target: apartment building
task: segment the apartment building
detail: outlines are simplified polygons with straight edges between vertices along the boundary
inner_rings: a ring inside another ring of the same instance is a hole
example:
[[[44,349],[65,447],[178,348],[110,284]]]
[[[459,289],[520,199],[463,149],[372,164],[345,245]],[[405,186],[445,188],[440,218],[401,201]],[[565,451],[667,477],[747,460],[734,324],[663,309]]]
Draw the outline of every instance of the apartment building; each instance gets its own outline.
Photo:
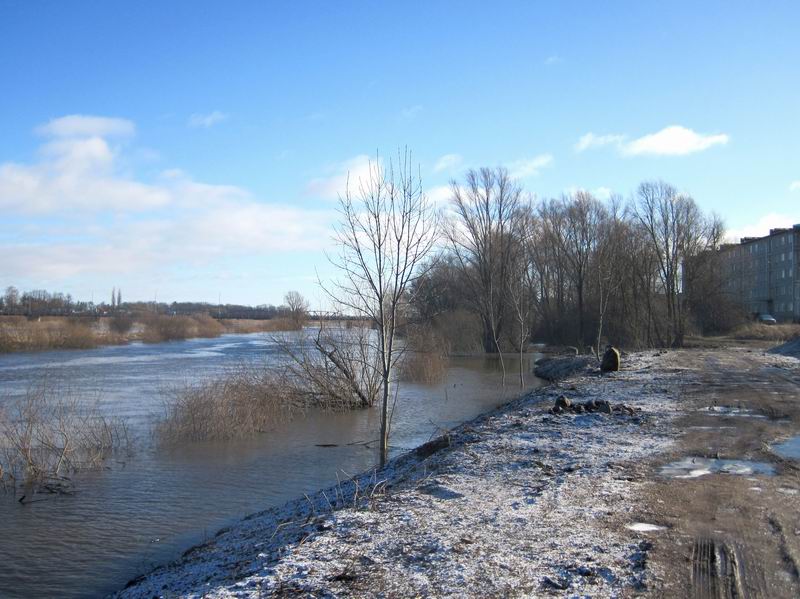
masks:
[[[770,314],[780,322],[800,322],[800,224],[796,224],[792,228],[772,229],[767,236],[742,238],[739,244],[724,245],[720,250],[726,290],[754,316],[761,314]]]

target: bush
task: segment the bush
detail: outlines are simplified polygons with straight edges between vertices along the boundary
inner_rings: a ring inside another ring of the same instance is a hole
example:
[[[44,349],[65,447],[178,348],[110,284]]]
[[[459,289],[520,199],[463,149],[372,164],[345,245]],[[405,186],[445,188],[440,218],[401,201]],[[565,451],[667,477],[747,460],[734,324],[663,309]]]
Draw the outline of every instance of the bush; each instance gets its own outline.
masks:
[[[475,314],[466,310],[459,309],[454,311],[441,314],[435,317],[433,323],[439,337],[445,345],[446,354],[458,354],[483,352],[481,341],[482,329],[479,317]]]
[[[289,419],[305,406],[289,390],[278,375],[265,369],[240,367],[218,379],[192,385],[187,384],[168,393],[164,416],[155,429],[157,441],[163,445],[189,441],[227,440],[237,438],[244,438],[266,431],[275,425]]]
[[[761,323],[749,323],[737,329],[732,336],[736,339],[745,340],[785,341],[787,341],[796,337],[800,337],[800,324],[781,324],[769,325]]]
[[[48,490],[60,490],[68,474],[87,469],[99,468],[114,449],[131,448],[124,421],[103,417],[97,404],[86,406],[70,393],[42,386],[30,390],[21,398],[3,398],[0,414],[0,482],[6,486],[21,483],[43,486]]]
[[[110,319],[109,328],[112,332],[121,335],[125,335],[132,329],[134,322],[132,316],[125,314],[116,314]]]
[[[433,384],[443,380],[447,371],[447,345],[441,337],[429,327],[421,326],[415,326],[410,329],[406,338],[406,344],[403,350],[403,355],[399,367],[400,378],[406,381]]]

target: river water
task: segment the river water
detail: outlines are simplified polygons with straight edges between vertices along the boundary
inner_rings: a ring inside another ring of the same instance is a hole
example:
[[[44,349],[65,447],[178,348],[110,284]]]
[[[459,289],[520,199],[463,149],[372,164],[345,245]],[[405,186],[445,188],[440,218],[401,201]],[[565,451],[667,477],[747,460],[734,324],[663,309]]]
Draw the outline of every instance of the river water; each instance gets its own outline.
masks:
[[[60,351],[0,356],[0,402],[6,402],[47,378],[88,399],[102,398],[101,409],[125,419],[143,441],[133,455],[115,457],[105,470],[82,473],[74,479],[76,494],[36,496],[42,500],[22,506],[13,493],[0,493],[0,597],[101,597],[122,587],[128,580],[180,555],[183,550],[212,536],[218,529],[242,517],[335,483],[338,476],[349,476],[373,467],[378,459],[376,446],[358,443],[376,439],[379,421],[378,409],[338,413],[312,412],[248,441],[188,444],[166,451],[157,451],[145,440],[154,420],[163,412],[165,388],[212,377],[243,362],[280,360],[277,346],[266,336],[257,333],[150,345],[135,344],[87,350]],[[505,387],[497,358],[451,358],[444,382],[432,385],[401,383],[392,428],[392,449],[395,454],[425,442],[441,428],[449,428],[505,402],[520,393],[518,384],[519,360],[507,358]],[[536,386],[541,382],[528,373],[526,387]],[[532,355],[523,361],[522,368],[530,374]]]

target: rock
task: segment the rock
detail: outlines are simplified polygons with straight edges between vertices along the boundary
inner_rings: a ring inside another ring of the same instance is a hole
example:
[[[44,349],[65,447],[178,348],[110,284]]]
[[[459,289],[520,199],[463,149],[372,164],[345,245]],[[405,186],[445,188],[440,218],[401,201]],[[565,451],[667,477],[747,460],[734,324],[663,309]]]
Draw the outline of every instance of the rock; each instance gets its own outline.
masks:
[[[602,401],[602,403],[598,401],[598,405],[597,407],[598,411],[602,413],[610,414],[612,413],[612,409],[610,405],[607,401]]]
[[[554,408],[567,409],[571,407],[572,403],[567,397],[562,395],[556,399]]]
[[[619,350],[610,345],[607,347],[602,359],[600,368],[602,372],[606,372],[619,371],[620,367],[620,355]]]
[[[584,413],[585,410],[584,405],[580,404],[576,404],[575,406],[574,404],[573,410],[574,412],[579,414]]]

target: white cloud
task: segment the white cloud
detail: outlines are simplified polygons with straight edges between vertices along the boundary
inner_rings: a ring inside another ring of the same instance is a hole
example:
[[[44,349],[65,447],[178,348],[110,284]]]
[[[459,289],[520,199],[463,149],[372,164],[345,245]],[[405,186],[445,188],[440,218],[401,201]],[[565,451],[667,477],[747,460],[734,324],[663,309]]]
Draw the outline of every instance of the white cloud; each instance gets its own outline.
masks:
[[[452,195],[452,188],[448,185],[442,185],[440,186],[436,186],[426,190],[426,195],[432,206],[436,207],[440,207],[449,205]]]
[[[582,152],[588,149],[610,145],[615,146],[622,155],[628,156],[651,155],[662,155],[681,156],[703,151],[713,146],[727,144],[730,138],[725,134],[701,134],[682,126],[675,125],[664,128],[658,132],[646,135],[626,142],[626,135],[612,134],[597,135],[590,132],[580,137],[574,148],[576,152]]]
[[[591,132],[589,132],[581,137],[575,145],[574,148],[576,152],[582,152],[590,148],[603,146],[612,144],[615,145],[619,145],[624,140],[624,136],[616,134],[597,135]]]
[[[551,166],[553,162],[553,158],[551,154],[541,154],[530,159],[523,159],[512,162],[507,165],[511,178],[525,178],[538,175],[541,169],[547,167]]]
[[[321,249],[330,243],[330,226],[336,216],[333,210],[312,210],[260,201],[247,190],[234,185],[213,185],[196,181],[178,169],[165,170],[153,181],[143,181],[126,172],[121,166],[129,162],[122,148],[113,148],[99,133],[118,136],[122,130],[108,125],[99,117],[83,117],[81,123],[65,126],[60,118],[39,129],[56,138],[41,145],[37,161],[30,163],[0,163],[0,214],[19,216],[13,221],[0,222],[0,255],[15,257],[0,261],[0,277],[56,282],[75,277],[137,272],[146,280],[157,273],[191,264],[204,264],[239,256],[255,257],[290,251]]]
[[[401,118],[404,120],[410,121],[416,118],[423,109],[422,105],[417,104],[417,105],[410,106],[402,109],[400,113]]]
[[[642,155],[671,155],[676,156],[689,154],[702,151],[716,145],[724,145],[728,143],[730,137],[725,134],[701,134],[682,126],[672,125],[652,134],[646,135],[625,144],[621,148],[622,154],[631,156]]]
[[[325,176],[316,178],[310,181],[307,187],[307,193],[313,196],[328,199],[336,199],[344,196],[349,186],[350,193],[358,193],[361,185],[369,181],[371,168],[382,168],[382,163],[379,158],[377,163],[367,155],[362,154],[340,163],[331,165],[325,169],[329,173]]]
[[[36,128],[38,134],[45,137],[63,138],[78,137],[121,137],[132,136],[135,132],[135,124],[127,119],[79,115],[69,115],[54,119]]]
[[[611,197],[613,192],[610,188],[601,186],[591,190],[581,187],[573,186],[565,189],[564,192],[569,195],[573,195],[580,191],[587,192],[599,200],[607,200]]]
[[[794,181],[790,184],[789,189],[791,191],[799,191],[800,189],[800,180],[796,181]]]
[[[456,168],[462,164],[463,160],[462,156],[458,154],[445,154],[439,158],[434,167],[433,171],[436,173]]]
[[[797,217],[776,213],[769,213],[761,218],[755,223],[732,229],[726,232],[726,239],[732,243],[738,243],[741,238],[746,237],[760,237],[768,235],[770,229],[791,227],[797,223]]]
[[[545,58],[544,63],[546,66],[550,66],[563,62],[563,59],[559,56],[554,54],[549,56]]]
[[[208,128],[229,118],[229,115],[220,111],[216,110],[209,113],[195,113],[190,116],[188,123],[189,126],[195,128]]]

